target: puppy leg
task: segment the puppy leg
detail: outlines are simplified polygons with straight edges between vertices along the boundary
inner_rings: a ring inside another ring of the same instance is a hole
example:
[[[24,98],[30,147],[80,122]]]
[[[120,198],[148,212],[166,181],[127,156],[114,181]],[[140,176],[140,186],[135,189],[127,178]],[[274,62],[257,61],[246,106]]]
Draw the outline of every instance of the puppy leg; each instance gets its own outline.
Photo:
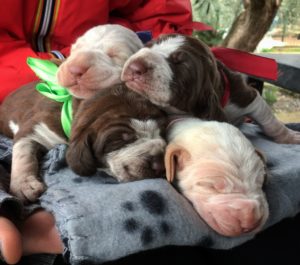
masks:
[[[240,117],[241,115],[245,116],[249,116],[258,123],[258,125],[262,128],[266,135],[274,139],[276,142],[284,144],[300,144],[300,132],[294,131],[288,128],[281,122],[275,117],[270,108],[262,97],[257,93],[257,95],[255,98],[247,107],[243,108],[229,107],[231,108],[225,109],[227,114],[228,112],[230,116],[234,116],[234,113]],[[232,121],[237,117],[233,117]]]
[[[300,133],[292,130],[288,128],[281,122],[275,117],[270,108],[260,95],[258,94],[254,100],[247,108],[249,112],[249,116],[253,118],[262,128],[267,135],[273,138],[276,142],[280,143],[289,144],[300,144]]]
[[[22,137],[14,144],[13,148],[11,176],[10,189],[11,193],[15,195],[19,198],[24,201],[34,201],[45,191],[45,186],[42,182],[38,180],[38,165],[39,165],[37,157],[39,152],[41,151],[42,146],[38,143],[28,137]]]

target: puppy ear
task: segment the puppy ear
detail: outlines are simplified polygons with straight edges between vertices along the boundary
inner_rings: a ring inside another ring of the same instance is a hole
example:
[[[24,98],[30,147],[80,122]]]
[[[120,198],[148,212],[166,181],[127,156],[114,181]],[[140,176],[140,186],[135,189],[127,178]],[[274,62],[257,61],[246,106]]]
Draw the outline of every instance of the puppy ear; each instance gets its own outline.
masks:
[[[223,96],[223,87],[221,79],[221,75],[217,68],[211,67],[211,71],[210,75],[206,75],[201,78],[203,78],[202,82],[197,85],[198,87],[194,89],[199,93],[195,95],[193,101],[195,103],[191,104],[192,110],[190,111],[196,115],[194,116],[204,119],[211,120],[215,120],[223,122],[226,122],[227,120],[224,110],[221,104],[221,100]]]
[[[255,148],[255,151],[259,157],[260,157],[264,164],[265,168],[266,171],[267,165],[266,167],[267,163],[267,159],[264,153],[258,149]],[[263,186],[265,186],[266,185],[268,181],[268,176],[266,172],[264,176]]]
[[[164,159],[165,163],[166,171],[166,177],[169,182],[172,182],[174,179],[177,171],[181,171],[184,168],[186,161],[190,159],[190,153],[184,148],[175,144],[170,143],[167,146]]]
[[[92,147],[90,141],[90,136],[87,134],[83,135],[85,136],[75,139],[70,139],[70,144],[67,150],[66,157],[67,163],[72,170],[77,174],[81,176],[90,176],[96,173],[97,169],[97,163],[93,153],[92,152]]]
[[[265,165],[267,161],[265,154],[264,156],[263,152],[258,149],[255,149],[255,151],[260,158],[261,158],[264,163]]]

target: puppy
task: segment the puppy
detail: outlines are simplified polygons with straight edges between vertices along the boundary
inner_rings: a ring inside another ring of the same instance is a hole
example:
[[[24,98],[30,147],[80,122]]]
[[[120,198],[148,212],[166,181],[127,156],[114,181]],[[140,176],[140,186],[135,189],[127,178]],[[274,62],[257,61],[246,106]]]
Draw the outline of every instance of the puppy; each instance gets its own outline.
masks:
[[[113,85],[121,83],[120,77],[123,66],[128,57],[144,46],[136,34],[132,31],[120,25],[112,25],[108,24],[91,28],[83,35],[77,39],[75,43],[71,47],[70,55],[61,65],[57,73],[58,83],[62,86],[68,88],[72,95],[81,98],[87,98],[94,95],[97,91],[97,90],[109,87]]]
[[[115,177],[118,181],[123,182],[132,181],[146,178],[163,177],[165,171],[164,162],[164,153],[166,144],[165,137],[165,130],[167,119],[166,113],[139,95],[129,90],[122,85],[117,85],[106,90],[102,90],[92,98],[83,101],[77,111],[72,128],[69,146],[66,156],[69,166],[78,174],[84,176],[94,174],[98,168],[106,168],[108,173]]]
[[[260,153],[258,153],[248,139],[235,127],[227,123],[214,121],[205,121],[194,118],[184,118],[171,124],[168,131],[168,144],[166,149],[165,160],[167,178],[170,182],[175,181],[180,191],[192,204],[199,214],[209,226],[222,235],[227,236],[238,236],[245,233],[256,232],[265,224],[269,214],[268,204],[262,188],[266,175],[265,164]]]
[[[255,89],[246,84],[241,74],[229,70],[222,63],[215,59],[209,48],[202,42],[192,37],[174,34],[164,35],[148,44],[145,48],[141,49],[127,60],[124,66],[121,78],[126,84],[131,89],[150,99],[153,103],[163,107],[171,113],[187,113],[203,119],[211,120],[226,121],[237,124],[244,120],[243,116],[249,116],[259,124],[265,133],[279,143],[289,143],[300,144],[300,133],[290,130],[277,120],[268,106]]]
[[[44,190],[46,185],[39,179],[39,162],[40,154],[58,144],[69,143],[69,147],[66,156],[69,165],[78,175],[92,175],[100,168],[107,168],[110,174],[120,181],[131,181],[146,178],[162,176],[164,171],[163,156],[166,143],[162,137],[165,117],[165,113],[152,104],[146,99],[122,86],[117,86],[109,88],[89,99],[82,100],[73,98],[73,122],[69,141],[65,136],[60,122],[61,103],[51,100],[37,92],[35,88],[36,83],[31,83],[19,89],[7,97],[0,107],[0,133],[12,138],[14,142],[13,148],[10,189],[12,193],[24,201],[35,201]]]

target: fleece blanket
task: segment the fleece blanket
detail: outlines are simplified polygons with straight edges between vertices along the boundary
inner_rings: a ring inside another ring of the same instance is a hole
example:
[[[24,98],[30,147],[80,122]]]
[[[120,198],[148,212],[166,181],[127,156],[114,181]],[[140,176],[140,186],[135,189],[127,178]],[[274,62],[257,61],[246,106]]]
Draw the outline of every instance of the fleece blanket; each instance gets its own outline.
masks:
[[[60,145],[48,152],[42,163],[42,175],[48,187],[47,191],[40,198],[41,205],[55,215],[58,230],[65,245],[65,258],[72,264],[99,264],[106,261],[110,261],[137,252],[169,245],[178,245],[201,246],[218,249],[229,249],[252,239],[255,235],[245,235],[233,238],[221,236],[208,227],[197,214],[189,202],[170,184],[164,179],[150,179],[120,184],[104,173],[98,173],[91,177],[81,177],[73,173],[66,165],[64,157],[66,145]],[[264,229],[286,218],[296,215],[300,210],[300,145],[291,145],[277,144],[265,137],[257,126],[252,124],[244,124],[241,129],[254,145],[264,153],[267,159],[268,179],[265,189],[270,209],[270,216]],[[11,157],[11,142],[4,137],[0,137],[0,163],[9,164]],[[289,124],[290,128],[300,131],[300,124]]]

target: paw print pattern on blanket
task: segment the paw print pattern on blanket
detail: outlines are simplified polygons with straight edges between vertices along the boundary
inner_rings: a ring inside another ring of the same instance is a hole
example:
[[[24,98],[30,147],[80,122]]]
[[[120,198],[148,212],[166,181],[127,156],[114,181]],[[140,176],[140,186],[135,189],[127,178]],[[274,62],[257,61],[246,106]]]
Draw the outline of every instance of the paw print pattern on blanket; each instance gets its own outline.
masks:
[[[208,236],[203,236],[196,245],[203,247],[210,248],[212,248],[214,245],[214,240],[211,238],[213,237],[211,237],[207,235]]]
[[[168,208],[167,201],[163,198],[161,194],[155,191],[149,190],[145,190],[139,194],[139,202],[126,201],[121,205],[123,209],[130,217],[126,219],[123,223],[123,227],[127,233],[137,235],[135,234],[139,233],[140,240],[143,246],[146,246],[154,242],[157,236],[161,236],[168,237],[172,232],[172,226],[166,221],[162,218],[168,213]],[[137,218],[133,217],[134,212],[140,210],[140,208],[153,216],[156,220],[151,226],[146,224],[142,221]]]

